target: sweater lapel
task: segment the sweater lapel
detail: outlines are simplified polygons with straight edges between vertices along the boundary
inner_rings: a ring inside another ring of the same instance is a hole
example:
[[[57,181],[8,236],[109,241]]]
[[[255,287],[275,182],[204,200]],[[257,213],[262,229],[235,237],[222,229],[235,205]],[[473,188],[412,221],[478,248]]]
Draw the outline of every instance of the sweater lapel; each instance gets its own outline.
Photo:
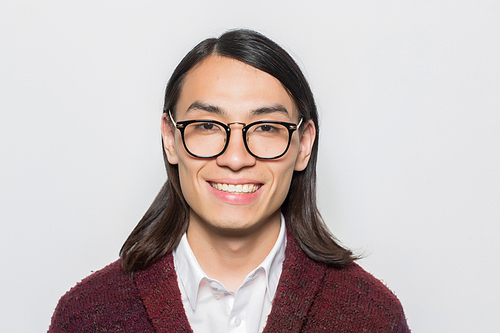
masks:
[[[182,302],[180,291],[178,287],[177,278],[174,267],[172,254],[170,253],[145,270],[134,273],[134,281],[147,312],[150,321],[158,333],[185,332],[192,332]]]
[[[282,272],[277,291],[273,303],[271,312],[268,317],[267,323],[263,333],[280,332],[287,332],[291,333],[300,331],[307,317],[308,310],[312,303],[326,271],[326,266],[311,259],[300,249],[291,232],[288,232],[287,239],[288,244],[286,249]]]
[[[288,229],[286,252],[282,272],[271,310],[263,333],[282,332],[292,333],[300,332],[301,328],[306,320],[308,311],[320,286],[326,271],[326,265],[311,260],[302,250]],[[134,281],[147,312],[150,321],[158,333],[183,332],[192,332],[183,306],[173,262],[173,257],[170,253],[145,270],[136,272],[134,276]]]

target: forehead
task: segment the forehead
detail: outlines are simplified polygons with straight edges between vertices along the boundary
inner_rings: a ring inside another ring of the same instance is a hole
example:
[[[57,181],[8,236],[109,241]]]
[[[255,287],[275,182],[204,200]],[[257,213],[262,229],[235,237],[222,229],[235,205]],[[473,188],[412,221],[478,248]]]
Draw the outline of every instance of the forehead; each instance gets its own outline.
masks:
[[[252,115],[252,111],[265,109],[270,110],[285,110],[280,117],[284,117],[290,120],[298,118],[297,112],[293,100],[280,81],[271,75],[249,65],[234,59],[221,56],[213,55],[208,57],[189,71],[185,78],[176,110],[180,117],[186,116],[186,113],[207,112],[207,108],[200,110],[191,105],[204,105],[213,106],[218,113],[229,118],[236,117],[242,118]]]

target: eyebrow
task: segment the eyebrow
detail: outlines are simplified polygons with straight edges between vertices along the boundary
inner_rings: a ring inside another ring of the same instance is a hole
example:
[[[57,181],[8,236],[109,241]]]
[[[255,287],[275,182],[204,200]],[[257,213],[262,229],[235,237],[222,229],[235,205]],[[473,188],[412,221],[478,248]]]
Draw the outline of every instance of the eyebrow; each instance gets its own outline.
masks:
[[[267,107],[263,107],[256,109],[252,110],[251,113],[253,115],[259,115],[275,113],[282,113],[286,115],[290,118],[290,115],[288,111],[284,106],[280,104],[278,104],[271,106]]]
[[[263,115],[275,113],[282,113],[286,115],[290,118],[290,115],[286,107],[281,104],[274,104],[276,105],[262,107],[255,109],[251,110],[250,113],[252,115]],[[195,101],[187,108],[186,112],[193,110],[202,110],[208,112],[217,114],[223,116],[228,114],[221,108],[217,106],[204,103],[199,101]]]
[[[187,108],[186,112],[188,112],[192,110],[201,110],[221,115],[225,115],[226,113],[225,111],[220,108],[220,107],[208,104],[203,103],[198,101],[195,101]]]

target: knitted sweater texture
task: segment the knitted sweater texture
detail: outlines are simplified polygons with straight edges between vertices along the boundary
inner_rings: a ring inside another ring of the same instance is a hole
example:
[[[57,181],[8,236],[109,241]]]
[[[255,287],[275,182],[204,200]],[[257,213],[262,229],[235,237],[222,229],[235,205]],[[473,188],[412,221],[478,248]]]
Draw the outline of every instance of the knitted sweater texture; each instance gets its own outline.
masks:
[[[282,273],[272,307],[263,333],[284,332],[409,332],[402,306],[394,294],[383,284],[356,264],[339,269],[311,260],[300,248],[289,233]],[[94,273],[75,286],[61,298],[53,315],[49,332],[182,332],[192,332],[191,328],[184,310],[174,267],[172,254],[168,254],[157,262],[145,270],[136,272],[131,279],[121,269],[119,260]]]

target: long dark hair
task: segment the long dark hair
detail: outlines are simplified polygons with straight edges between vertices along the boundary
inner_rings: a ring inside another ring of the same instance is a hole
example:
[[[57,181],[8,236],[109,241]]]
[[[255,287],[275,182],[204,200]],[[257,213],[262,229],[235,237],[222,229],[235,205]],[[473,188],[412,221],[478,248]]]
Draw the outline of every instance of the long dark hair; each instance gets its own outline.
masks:
[[[175,113],[176,105],[183,85],[184,79],[189,70],[209,56],[214,54],[235,59],[252,66],[273,76],[279,80],[293,99],[300,115],[306,120],[312,120],[316,127],[316,136],[309,163],[303,171],[294,172],[289,192],[281,207],[286,222],[303,251],[314,260],[337,266],[349,265],[355,259],[352,252],[342,247],[327,228],[317,208],[316,201],[316,166],[318,150],[318,139],[319,131],[317,110],[311,89],[299,67],[287,52],[277,44],[258,32],[240,29],[226,32],[218,38],[210,38],[203,41],[193,48],[181,61],[174,71],[167,85],[165,97],[164,112],[170,110]],[[125,242],[120,252],[123,270],[129,274],[147,267],[175,248],[188,227],[189,208],[181,192],[177,165],[169,164],[165,152],[163,152],[168,178],[149,209]]]

